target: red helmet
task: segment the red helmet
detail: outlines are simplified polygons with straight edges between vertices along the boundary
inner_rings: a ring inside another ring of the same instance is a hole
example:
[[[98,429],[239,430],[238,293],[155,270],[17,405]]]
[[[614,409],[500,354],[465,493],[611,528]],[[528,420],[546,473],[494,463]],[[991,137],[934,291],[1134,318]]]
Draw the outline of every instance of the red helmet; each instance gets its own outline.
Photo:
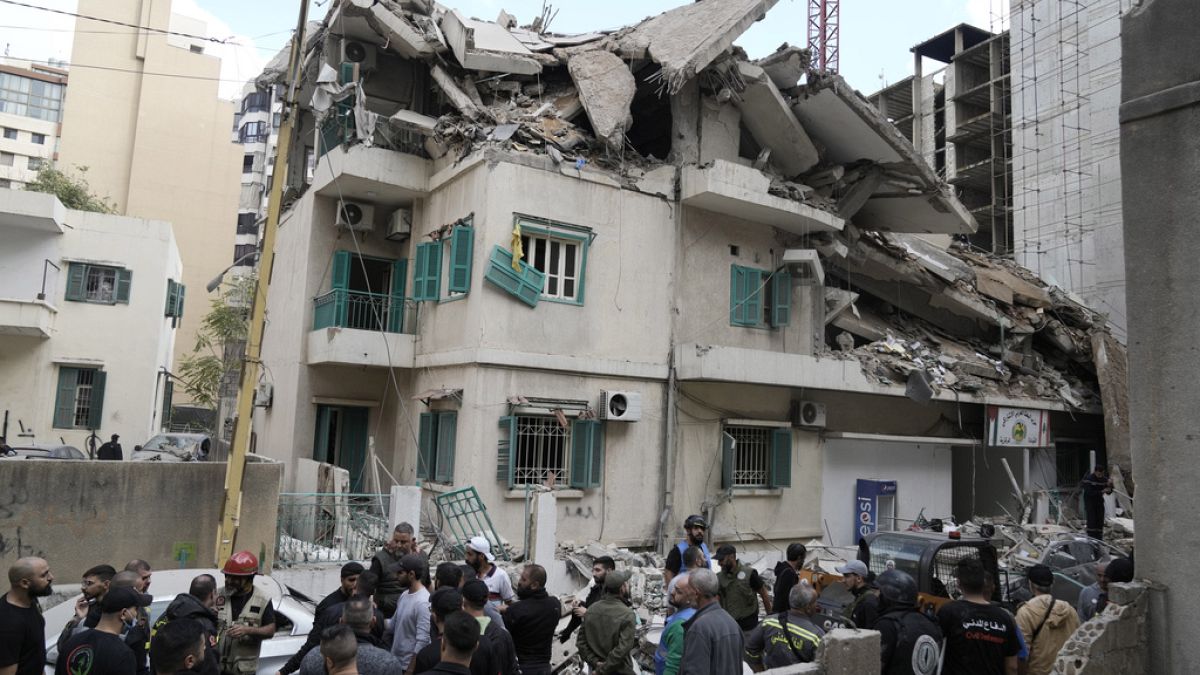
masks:
[[[257,558],[250,551],[240,551],[233,554],[224,564],[222,571],[224,575],[245,576],[256,575],[259,571],[259,564]]]

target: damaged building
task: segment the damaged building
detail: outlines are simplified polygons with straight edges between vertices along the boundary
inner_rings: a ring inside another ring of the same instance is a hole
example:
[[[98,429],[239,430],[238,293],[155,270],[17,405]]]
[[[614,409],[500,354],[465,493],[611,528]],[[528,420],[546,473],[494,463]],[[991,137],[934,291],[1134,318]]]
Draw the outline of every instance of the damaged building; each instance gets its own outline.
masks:
[[[1094,343],[1114,349],[1102,317],[1014,264],[951,245],[952,236],[976,232],[973,216],[895,127],[839,76],[810,71],[807,51],[787,46],[754,62],[733,42],[777,0],[700,0],[620,30],[577,35],[554,34],[546,16],[479,20],[427,0],[341,0],[305,35],[297,127],[272,271],[255,425],[257,452],[286,462],[285,489],[304,484],[316,461],[345,467],[355,492],[381,492],[394,483],[422,485],[426,498],[472,485],[501,534],[515,543],[526,526],[526,485],[556,490],[560,538],[653,548],[675,538],[683,516],[700,511],[710,518],[712,538],[775,551],[783,542],[820,537],[837,546],[852,543],[864,528],[904,529],[911,520],[1001,514],[1016,504],[1002,458],[1026,492],[1073,485],[1115,434],[1105,427]],[[865,489],[883,514],[869,523],[860,518]],[[278,63],[260,78],[260,87],[281,83],[285,70]]]

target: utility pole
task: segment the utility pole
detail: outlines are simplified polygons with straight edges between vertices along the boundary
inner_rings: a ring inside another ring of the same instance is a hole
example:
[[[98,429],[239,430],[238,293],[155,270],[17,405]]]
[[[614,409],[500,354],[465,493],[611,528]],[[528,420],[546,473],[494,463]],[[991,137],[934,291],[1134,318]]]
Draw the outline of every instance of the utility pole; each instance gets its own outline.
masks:
[[[270,190],[260,266],[251,307],[251,323],[242,367],[233,442],[228,460],[221,516],[216,537],[215,564],[219,568],[232,555],[240,522],[244,474],[252,428],[253,400],[258,377],[263,334],[265,325],[266,302],[274,255],[274,248],[282,202],[283,186],[287,178],[288,157],[295,122],[299,112],[295,99],[301,75],[302,52],[308,9],[308,0],[301,0],[298,22],[290,50],[287,93],[284,102],[285,109],[279,133],[273,180]]]

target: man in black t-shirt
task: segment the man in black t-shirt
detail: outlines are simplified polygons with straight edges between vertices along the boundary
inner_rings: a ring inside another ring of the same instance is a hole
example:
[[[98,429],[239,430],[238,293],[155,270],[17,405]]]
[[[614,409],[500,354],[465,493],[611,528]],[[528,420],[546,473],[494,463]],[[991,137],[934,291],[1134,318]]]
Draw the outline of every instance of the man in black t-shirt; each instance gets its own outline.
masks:
[[[138,592],[132,587],[111,588],[100,603],[101,617],[96,627],[72,637],[58,656],[55,671],[56,675],[73,675],[79,673],[90,675],[133,675],[138,671],[139,665],[133,651],[121,637],[123,629],[137,620],[138,608],[150,606],[152,597]]]
[[[1017,626],[1012,616],[1003,609],[990,604],[985,592],[987,577],[982,565],[977,559],[963,559],[958,564],[955,572],[962,598],[943,605],[937,615],[939,625],[946,640],[944,675],[1016,675],[1018,671],[1018,654],[1021,649]]]
[[[41,675],[45,662],[45,622],[37,606],[38,598],[52,594],[53,577],[46,560],[34,556],[18,559],[9,569],[8,576],[11,587],[7,593],[0,597],[0,672],[10,672],[16,675]]]

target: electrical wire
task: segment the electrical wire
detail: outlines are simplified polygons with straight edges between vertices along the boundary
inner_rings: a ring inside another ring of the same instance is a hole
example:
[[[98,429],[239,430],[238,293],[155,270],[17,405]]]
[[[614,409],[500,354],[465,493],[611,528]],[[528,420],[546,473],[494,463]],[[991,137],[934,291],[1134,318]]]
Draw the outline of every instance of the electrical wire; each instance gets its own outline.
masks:
[[[165,35],[173,35],[222,44],[227,44],[229,40],[197,35],[184,32],[162,29],[104,18],[81,14],[74,12],[36,5],[16,0],[0,0],[0,3],[43,11],[103,23],[127,27]]]

